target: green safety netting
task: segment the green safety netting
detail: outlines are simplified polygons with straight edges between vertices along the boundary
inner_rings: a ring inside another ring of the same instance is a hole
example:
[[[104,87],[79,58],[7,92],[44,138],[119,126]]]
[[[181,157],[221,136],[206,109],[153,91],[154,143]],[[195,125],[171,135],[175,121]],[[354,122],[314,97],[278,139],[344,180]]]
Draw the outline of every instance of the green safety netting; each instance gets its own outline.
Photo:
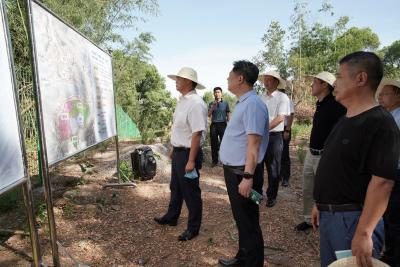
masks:
[[[139,130],[136,125],[132,120],[127,113],[124,112],[121,106],[117,105],[116,110],[117,114],[117,118],[118,136],[121,139],[136,139],[141,138],[141,135]]]

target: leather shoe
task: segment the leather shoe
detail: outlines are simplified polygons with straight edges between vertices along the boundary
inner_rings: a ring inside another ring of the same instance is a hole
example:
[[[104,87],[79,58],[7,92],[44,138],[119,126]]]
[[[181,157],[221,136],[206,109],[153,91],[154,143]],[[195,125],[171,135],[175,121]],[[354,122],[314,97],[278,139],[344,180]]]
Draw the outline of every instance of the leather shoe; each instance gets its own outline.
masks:
[[[241,266],[245,263],[244,262],[243,260],[240,260],[236,258],[231,258],[233,259],[219,259],[218,261],[220,265],[225,266]]]
[[[295,230],[300,231],[306,231],[308,229],[312,228],[312,225],[310,223],[306,222],[303,222],[299,224],[295,227]]]
[[[271,207],[275,206],[277,202],[276,199],[268,199],[266,205],[266,207]]]
[[[173,220],[173,221],[165,219],[165,217],[154,217],[154,222],[155,220],[158,224],[163,225],[176,226],[177,224],[177,220]]]
[[[188,230],[185,230],[178,238],[179,241],[186,241],[190,240],[198,235],[198,232],[192,232]]]

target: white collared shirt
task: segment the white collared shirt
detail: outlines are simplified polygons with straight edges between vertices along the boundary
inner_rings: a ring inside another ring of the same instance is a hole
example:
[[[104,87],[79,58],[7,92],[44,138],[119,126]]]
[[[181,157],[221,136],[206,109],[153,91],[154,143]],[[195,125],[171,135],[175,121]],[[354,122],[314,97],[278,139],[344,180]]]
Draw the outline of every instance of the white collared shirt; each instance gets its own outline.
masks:
[[[177,147],[185,147],[190,148],[191,146],[192,134],[196,132],[202,131],[202,137],[200,143],[201,146],[204,143],[207,126],[207,107],[205,103],[201,97],[194,90],[181,97],[178,102],[173,116],[173,120],[171,138],[171,142],[172,146]]]
[[[262,101],[266,104],[268,110],[269,118],[269,123],[279,115],[289,116],[290,114],[290,101],[287,95],[277,90],[275,90],[271,95],[267,95],[266,91],[262,93],[260,97]],[[269,131],[271,132],[280,132],[284,130],[284,121],[283,121],[274,128]]]

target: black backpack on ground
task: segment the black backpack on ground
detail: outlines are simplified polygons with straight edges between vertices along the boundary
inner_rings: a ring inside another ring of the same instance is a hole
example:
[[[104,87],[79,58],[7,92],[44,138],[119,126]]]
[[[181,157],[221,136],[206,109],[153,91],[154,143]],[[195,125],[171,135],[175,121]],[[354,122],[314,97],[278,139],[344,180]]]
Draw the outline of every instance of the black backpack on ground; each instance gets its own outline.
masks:
[[[153,178],[155,176],[156,172],[156,166],[157,168],[156,160],[154,156],[154,154],[151,148],[147,146],[141,146],[143,147],[136,148],[131,154],[131,158],[132,168],[135,180],[136,179],[145,180],[149,180]]]

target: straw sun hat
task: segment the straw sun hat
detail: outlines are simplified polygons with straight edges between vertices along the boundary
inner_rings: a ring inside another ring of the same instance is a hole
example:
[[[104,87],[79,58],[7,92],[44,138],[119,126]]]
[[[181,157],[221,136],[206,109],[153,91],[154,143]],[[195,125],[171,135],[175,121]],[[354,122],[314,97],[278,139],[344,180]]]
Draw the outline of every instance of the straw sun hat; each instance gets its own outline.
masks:
[[[350,257],[344,258],[337,260],[329,265],[327,266],[330,267],[358,267],[358,266],[356,262],[356,257],[352,256]],[[390,266],[381,261],[374,258],[371,258],[372,260],[373,267],[390,267]]]
[[[325,72],[321,72],[316,75],[310,75],[306,77],[309,77],[316,78],[323,81],[327,83],[333,87],[334,85],[335,80],[336,82],[336,77],[332,73],[324,71]]]
[[[382,78],[382,79],[377,89],[376,94],[376,98],[378,98],[379,94],[383,88],[384,86],[389,85],[390,85],[400,88],[400,81],[395,80],[386,78]]]
[[[279,83],[277,89],[284,89],[286,88],[286,84],[285,80],[281,78],[279,73],[276,71],[270,71],[263,74],[262,74],[258,76],[258,80],[264,84],[265,75],[266,76],[271,76],[279,80]]]
[[[196,89],[205,89],[205,86],[201,83],[198,80],[197,76],[197,72],[193,69],[189,67],[183,67],[176,75],[170,74],[172,75],[166,75],[171,79],[176,81],[176,78],[179,77],[188,79],[196,83],[197,83]]]

